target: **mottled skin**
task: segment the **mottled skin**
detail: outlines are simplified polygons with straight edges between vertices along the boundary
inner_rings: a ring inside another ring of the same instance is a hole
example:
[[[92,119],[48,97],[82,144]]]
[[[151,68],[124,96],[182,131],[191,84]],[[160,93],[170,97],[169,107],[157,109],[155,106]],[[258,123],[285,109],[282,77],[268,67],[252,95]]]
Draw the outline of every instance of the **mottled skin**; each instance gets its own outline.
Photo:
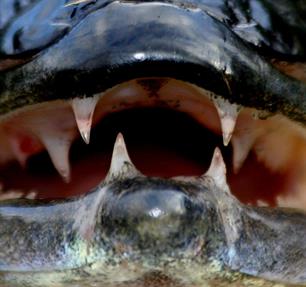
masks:
[[[271,57],[283,60],[305,62],[306,11],[305,1],[273,0],[227,1],[223,0],[187,1],[89,1],[65,8],[66,0],[15,1],[0,0],[0,114],[3,115],[19,107],[55,99],[68,99],[82,95],[90,96],[124,81],[140,77],[170,77],[190,82],[213,92],[236,103],[282,114],[302,123],[306,124],[306,85],[281,73],[270,64]],[[306,214],[287,210],[248,207],[242,205],[224,190],[219,190],[210,179],[198,179],[191,182],[142,178],[119,180],[99,186],[86,196],[61,202],[16,201],[0,203],[0,280],[31,286],[42,285],[67,286],[73,280],[93,284],[99,278],[104,284],[136,279],[147,272],[161,271],[183,282],[216,286],[273,286],[270,282],[250,278],[242,273],[283,282],[304,283],[306,266]],[[159,200],[157,206],[166,212],[166,217],[147,215],[155,201]],[[147,205],[141,203],[147,200],[143,190],[154,190],[151,195],[156,198]],[[139,201],[137,216],[134,212],[133,200]],[[165,195],[174,205],[165,205]]]
[[[86,196],[67,201],[46,204],[37,202],[5,203],[0,204],[0,227],[2,231],[0,244],[0,278],[29,286],[44,286],[44,275],[49,285],[78,281],[86,279],[87,284],[100,280],[105,284],[141,278],[146,272],[161,271],[179,281],[199,284],[210,283],[216,280],[242,283],[251,281],[248,277],[240,277],[237,271],[272,280],[294,283],[305,283],[306,257],[306,215],[298,212],[291,212],[279,209],[255,208],[243,206],[232,196],[215,185],[213,179],[208,177],[193,179],[189,182],[178,180],[166,180],[142,177],[127,179],[117,179],[110,183],[104,183]],[[122,274],[119,278],[113,274]]]

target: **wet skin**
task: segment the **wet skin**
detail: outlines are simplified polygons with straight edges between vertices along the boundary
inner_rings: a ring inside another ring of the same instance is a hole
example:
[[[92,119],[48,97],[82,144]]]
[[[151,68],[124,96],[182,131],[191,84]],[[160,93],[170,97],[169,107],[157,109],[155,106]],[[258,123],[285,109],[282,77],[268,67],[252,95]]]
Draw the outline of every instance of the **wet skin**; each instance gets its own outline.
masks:
[[[116,144],[109,174],[101,185],[85,196],[60,202],[45,203],[37,201],[25,201],[2,203],[1,208],[0,226],[2,231],[0,256],[1,262],[2,278],[11,282],[28,286],[51,286],[71,282],[83,280],[89,285],[97,280],[107,285],[122,281],[130,281],[152,271],[161,271],[176,280],[206,286],[216,282],[238,283],[248,287],[251,282],[270,287],[274,284],[239,275],[239,272],[273,280],[294,283],[305,283],[305,264],[306,247],[304,243],[306,232],[306,214],[279,209],[255,208],[244,206],[237,201],[224,186],[225,176],[221,154],[216,151],[209,171],[201,177],[179,178],[167,180],[146,177],[139,173],[127,157],[120,161],[116,155]],[[17,229],[18,239],[11,241]],[[122,274],[122,279],[117,275],[114,279],[115,274]]]
[[[90,1],[65,7],[66,1],[38,1],[33,4],[27,1],[14,6],[10,0],[0,2],[0,111],[2,115],[20,107],[57,99],[69,99],[82,95],[90,96],[127,80],[146,77],[167,77],[187,81],[221,96],[234,103],[271,112],[276,112],[302,124],[306,125],[306,84],[282,73],[271,65],[270,60],[274,58],[291,62],[305,62],[306,7],[301,1],[280,1],[277,6],[271,1],[207,1],[203,2],[193,1],[146,2]],[[64,201],[48,202],[19,200],[0,204],[0,279],[33,286],[46,284],[43,280],[66,282],[96,278],[109,284],[126,261],[130,266],[125,279],[135,280],[133,270],[137,267],[144,273],[166,269],[176,280],[181,272],[191,283],[202,284],[182,266],[188,266],[208,282],[236,282],[249,286],[250,278],[241,274],[293,284],[306,283],[306,218],[304,213],[280,209],[259,208],[244,206],[220,187],[208,176],[185,181],[148,178],[127,172],[128,178],[115,177],[103,183],[85,196]],[[165,217],[155,216],[152,210],[162,211]],[[248,19],[256,20],[256,29]],[[136,215],[134,201],[138,203]],[[17,235],[18,241],[10,240]]]

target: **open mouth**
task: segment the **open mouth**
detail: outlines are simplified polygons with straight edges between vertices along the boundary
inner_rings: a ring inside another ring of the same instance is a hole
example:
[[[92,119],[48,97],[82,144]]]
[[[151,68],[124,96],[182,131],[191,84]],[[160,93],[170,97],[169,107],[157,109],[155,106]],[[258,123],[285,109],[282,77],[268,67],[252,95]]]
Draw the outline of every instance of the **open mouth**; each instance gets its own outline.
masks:
[[[168,78],[137,78],[120,84],[92,97],[52,101],[19,109],[2,117],[0,128],[1,148],[0,152],[1,170],[1,199],[16,198],[38,198],[43,199],[66,198],[86,193],[98,185],[105,177],[109,167],[113,142],[119,131],[123,133],[133,162],[144,175],[168,178],[178,176],[201,175],[208,169],[215,146],[221,147],[228,171],[228,180],[232,193],[243,203],[254,205],[279,206],[306,209],[306,167],[304,159],[306,155],[306,132],[302,126],[281,115],[270,115],[261,111],[232,104],[217,95],[188,83]]]
[[[130,1],[96,0],[0,1],[0,42],[0,282],[9,286],[68,286],[72,282],[80,286],[107,286],[119,282],[120,286],[149,286],[152,280],[165,278],[165,282],[153,286],[196,284],[208,286],[275,286],[270,280],[287,284],[305,284],[306,256],[305,236],[306,224],[306,112],[304,6],[285,0],[277,6],[270,1]]]

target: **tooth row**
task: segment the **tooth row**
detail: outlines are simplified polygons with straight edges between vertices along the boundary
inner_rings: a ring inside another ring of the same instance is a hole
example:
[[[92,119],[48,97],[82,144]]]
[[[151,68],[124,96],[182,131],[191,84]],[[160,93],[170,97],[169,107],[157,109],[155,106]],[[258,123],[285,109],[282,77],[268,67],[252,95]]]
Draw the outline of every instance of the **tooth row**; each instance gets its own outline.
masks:
[[[122,179],[133,178],[137,176],[143,176],[135,167],[130,158],[127,151],[123,136],[120,132],[117,137],[114,145],[111,163],[109,171],[105,179],[105,183],[108,183],[114,180]],[[201,177],[209,177],[213,179],[216,186],[225,192],[230,192],[229,188],[227,184],[226,175],[226,166],[223,159],[220,149],[216,146],[213,156],[210,167],[206,173]]]
[[[30,156],[46,149],[55,168],[66,182],[70,181],[69,149],[75,136],[76,132],[66,131],[50,125],[46,122],[38,123],[31,120],[27,122],[26,127],[23,127],[26,132],[21,132],[17,130],[10,132],[8,138],[10,145],[11,152],[13,153],[14,158],[16,158],[20,165],[24,168],[27,160]],[[27,129],[27,125],[31,127]]]
[[[76,98],[71,100],[66,110],[59,109],[64,115],[60,116],[60,122],[55,120],[51,123],[40,117],[45,113],[44,109],[31,118],[26,120],[28,125],[21,136],[18,131],[13,132],[9,138],[12,153],[21,166],[25,167],[28,157],[42,150],[44,146],[48,152],[55,168],[65,181],[69,182],[71,176],[69,158],[69,151],[72,143],[76,136],[77,131],[76,126],[80,134],[86,144],[90,144],[90,135],[95,109],[100,98],[99,94],[92,97]],[[232,138],[233,150],[234,148],[233,159],[234,170],[238,171],[246,158],[254,142],[252,137],[248,135],[239,135],[234,134],[236,124],[240,109],[238,105],[230,103],[226,100],[219,97],[213,99],[220,120],[224,146],[229,144]],[[30,150],[23,150],[20,146],[21,140],[28,136],[32,146]],[[48,118],[56,117],[56,109],[52,108],[49,112],[47,109],[46,113],[50,112]],[[73,113],[70,113],[68,109],[72,109]]]
[[[3,201],[13,199],[18,199],[23,198],[30,199],[32,200],[36,198],[37,194],[37,192],[33,191],[28,192],[30,193],[25,193],[19,190],[5,190],[4,192],[2,184],[0,182],[0,202]]]
[[[90,139],[90,135],[93,117],[96,106],[99,100],[99,96],[95,96],[86,98],[76,98],[71,101],[71,104],[78,129],[85,143],[89,145]],[[227,146],[230,142],[234,132],[240,109],[238,105],[229,103],[228,101],[220,97],[212,99],[217,110],[220,120],[224,145]],[[52,142],[49,140],[51,144],[45,143],[54,164],[56,168],[65,180],[69,181],[70,176],[69,167],[69,160],[68,155],[71,142],[60,144],[61,148],[56,152],[52,152]],[[254,142],[252,137],[246,136],[233,136],[233,143],[234,150],[233,157],[233,165],[236,172],[239,170],[247,156]],[[65,160],[65,164],[61,162]]]
[[[233,152],[233,168],[235,172],[238,172],[248,155],[254,143],[255,139],[254,134],[244,133],[237,135],[233,135],[236,126],[237,120],[240,110],[240,105],[229,103],[227,100],[220,97],[212,98],[220,120],[224,146],[228,146],[232,138]],[[72,100],[71,104],[79,131],[85,143],[89,145],[90,139],[90,134],[94,112],[97,104],[99,100],[99,96],[95,96],[88,98],[76,98]],[[59,172],[65,179],[65,174],[59,165],[55,165]],[[69,152],[69,149],[63,149],[63,153]],[[67,168],[67,164],[66,166],[65,171]]]
[[[79,131],[85,143],[89,145],[90,139],[90,135],[94,112],[100,96],[96,95],[89,98],[78,98],[74,99],[69,102],[59,101],[43,104],[32,109],[24,114],[21,121],[21,115],[15,117],[0,126],[0,136],[1,146],[0,155],[1,165],[13,160],[17,160],[22,168],[24,168],[29,157],[46,149],[54,166],[65,182],[69,182],[71,176],[69,156],[70,148]],[[3,138],[1,134],[7,135]]]
[[[90,139],[90,134],[94,112],[97,104],[99,100],[99,96],[93,96],[95,97],[81,98],[76,98],[71,101],[71,105],[73,110],[78,129],[85,143],[89,145]],[[217,110],[220,119],[224,145],[227,146],[231,140],[236,124],[240,109],[238,105],[229,103],[228,101],[219,97],[213,100]],[[52,145],[56,144],[50,140],[45,144],[55,166],[58,171],[66,181],[69,181],[70,176],[69,167],[69,160],[68,155],[71,142],[59,144],[60,147],[58,151],[52,150]],[[233,160],[234,170],[238,171],[246,158],[253,143],[249,136],[241,137],[234,136],[233,141],[234,151]],[[122,136],[118,136],[118,144],[123,141]],[[121,154],[125,154],[122,151]]]

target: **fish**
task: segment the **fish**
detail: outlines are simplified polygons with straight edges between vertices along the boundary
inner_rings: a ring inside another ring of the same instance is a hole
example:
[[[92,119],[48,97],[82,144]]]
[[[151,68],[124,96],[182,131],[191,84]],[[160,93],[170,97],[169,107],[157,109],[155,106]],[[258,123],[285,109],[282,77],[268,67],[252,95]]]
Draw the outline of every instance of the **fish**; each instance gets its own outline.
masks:
[[[33,0],[18,1],[0,0],[0,286],[128,286],[302,286],[306,284],[306,196],[306,66],[305,61],[306,7],[303,1],[280,0],[277,5],[271,0],[191,1]]]

